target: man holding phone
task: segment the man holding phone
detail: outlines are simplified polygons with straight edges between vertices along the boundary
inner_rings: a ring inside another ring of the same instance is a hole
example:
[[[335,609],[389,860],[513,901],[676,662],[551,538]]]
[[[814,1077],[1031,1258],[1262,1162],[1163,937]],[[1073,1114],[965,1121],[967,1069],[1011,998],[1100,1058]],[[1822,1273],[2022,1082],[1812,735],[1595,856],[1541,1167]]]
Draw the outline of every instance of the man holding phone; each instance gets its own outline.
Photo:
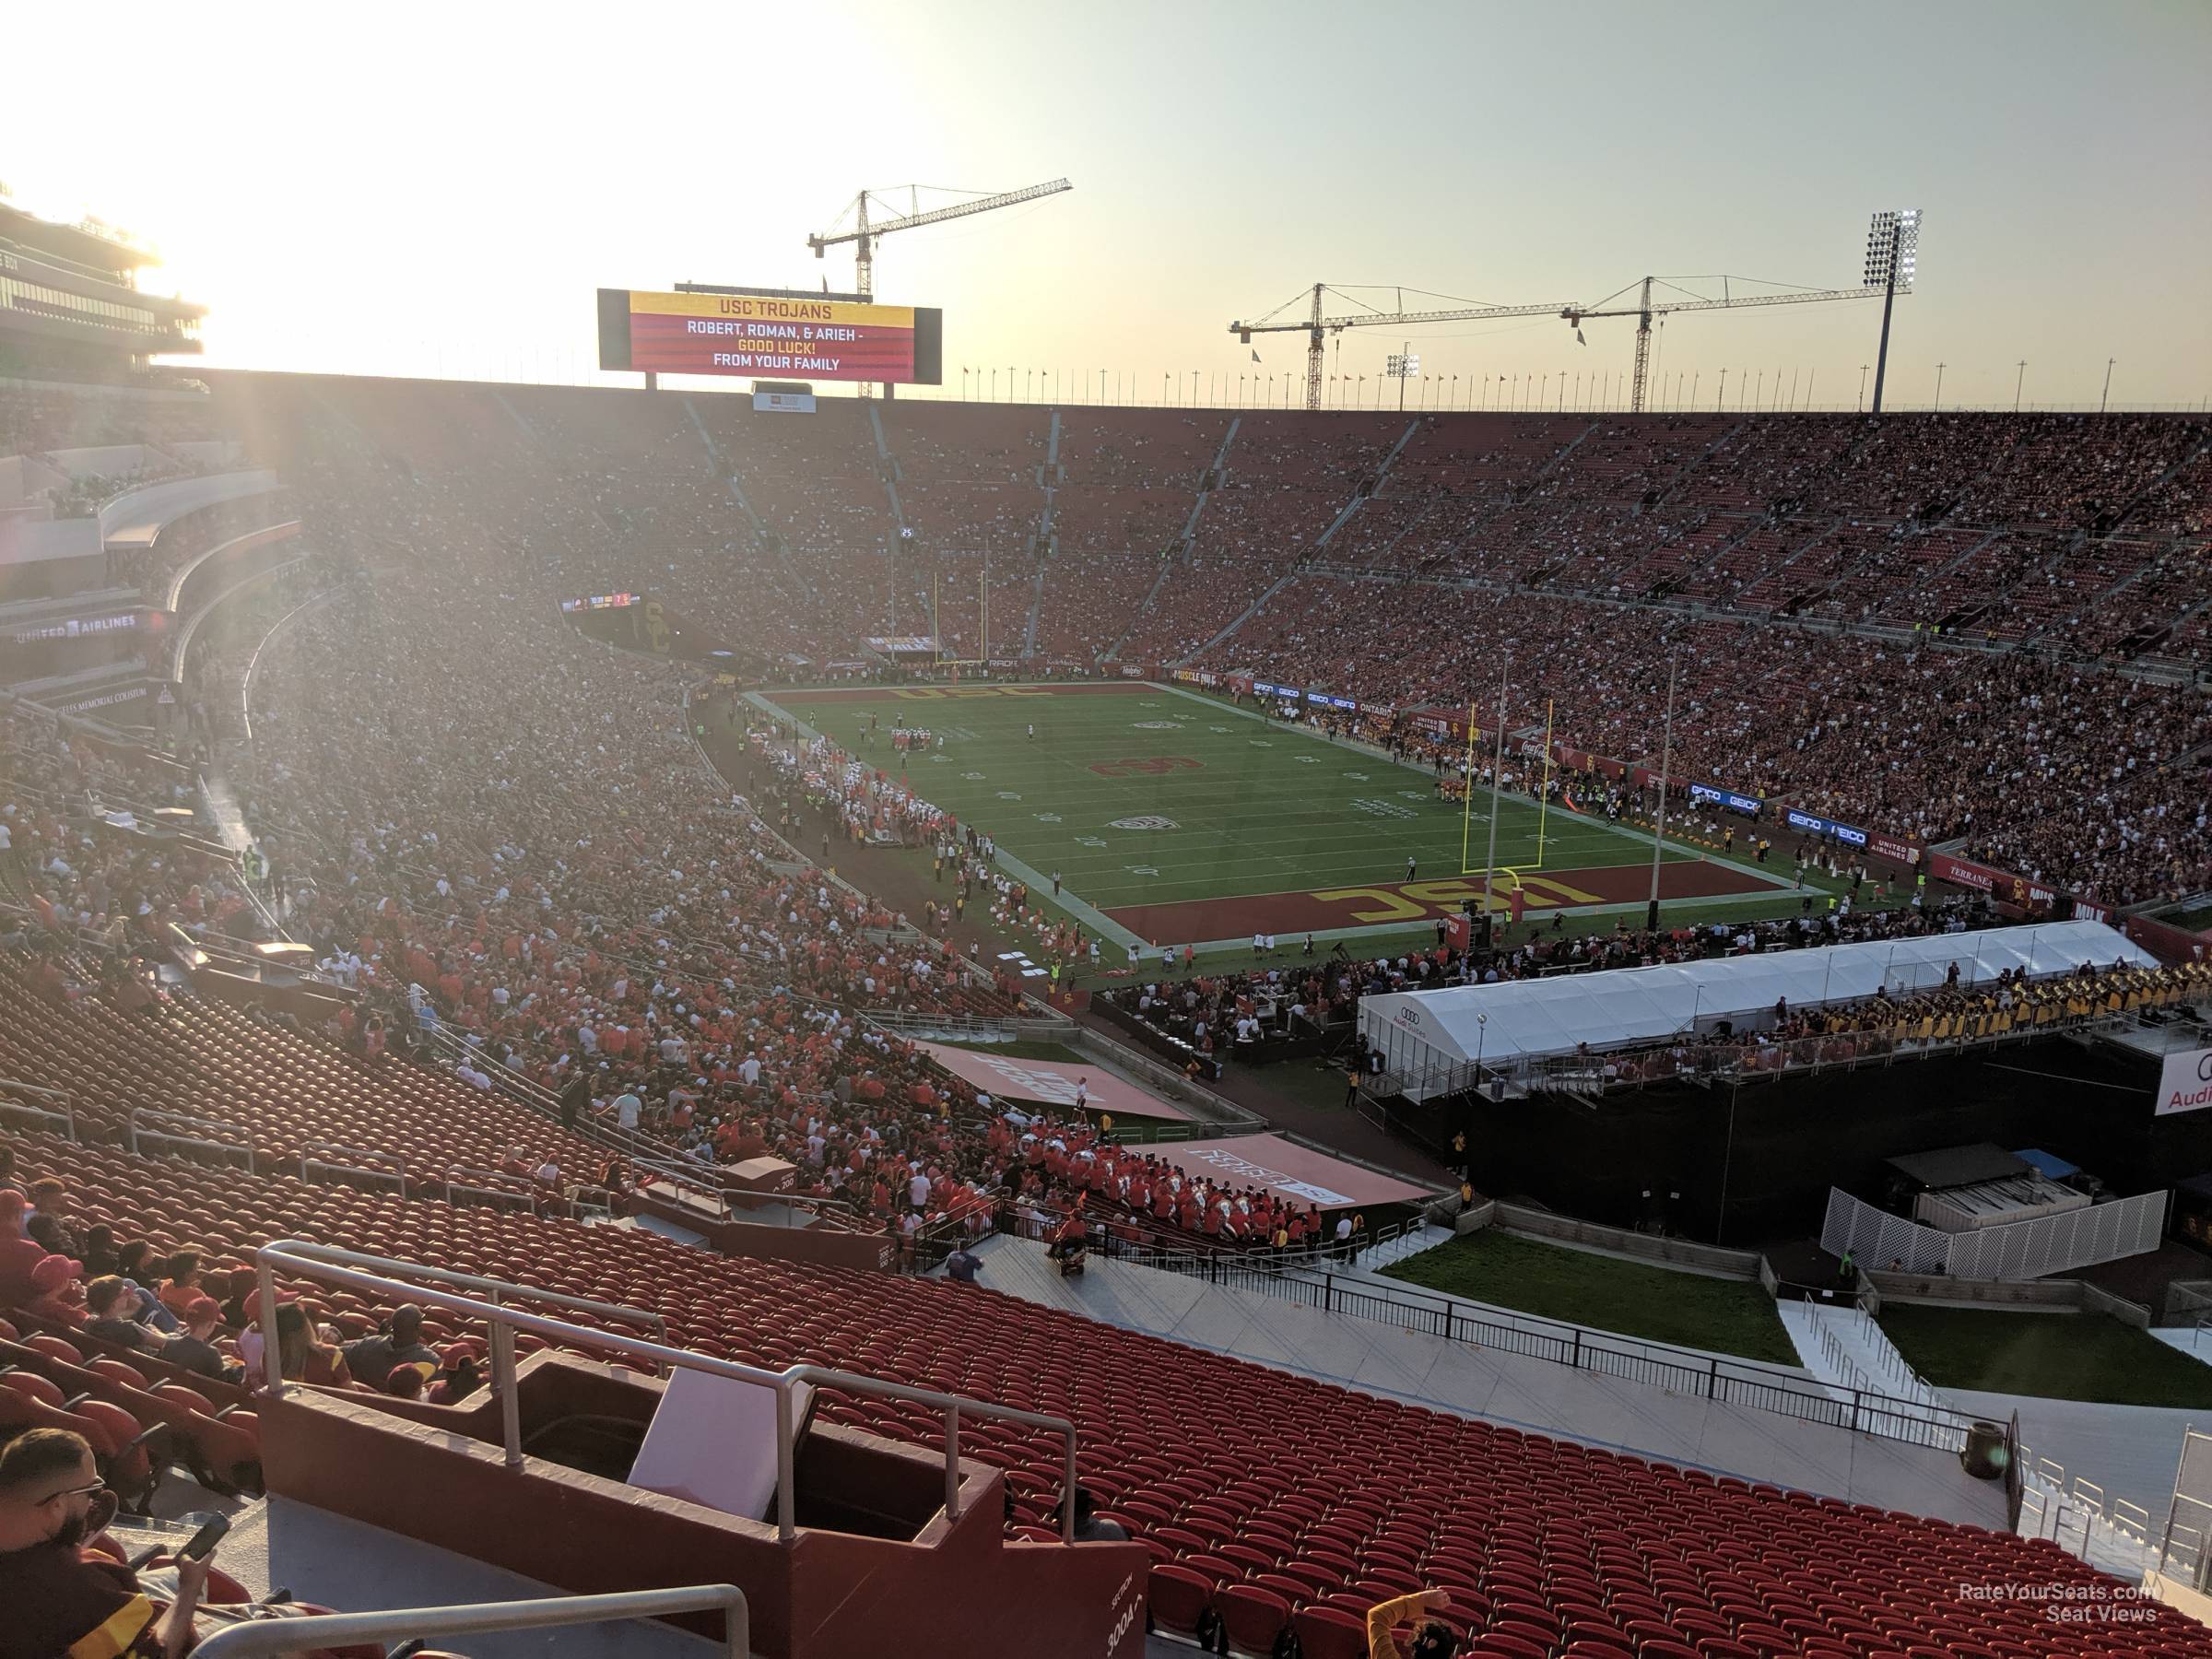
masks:
[[[180,1659],[193,1641],[193,1619],[208,1575],[207,1556],[220,1531],[206,1528],[179,1556],[175,1564],[177,1597],[159,1617],[130,1569],[82,1547],[112,1521],[118,1505],[99,1475],[92,1449],[83,1438],[67,1430],[37,1428],[18,1434],[0,1446],[0,1605],[9,1615],[0,1621],[0,1659],[46,1659],[64,1653],[75,1659]]]

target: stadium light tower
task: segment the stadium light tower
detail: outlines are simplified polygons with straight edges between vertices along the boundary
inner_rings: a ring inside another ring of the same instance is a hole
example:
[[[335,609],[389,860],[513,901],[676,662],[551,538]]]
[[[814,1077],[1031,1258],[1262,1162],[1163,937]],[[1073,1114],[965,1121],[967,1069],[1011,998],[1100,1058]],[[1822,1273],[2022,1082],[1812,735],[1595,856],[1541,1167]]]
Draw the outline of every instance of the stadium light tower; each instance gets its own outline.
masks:
[[[1880,414],[1893,300],[1899,290],[1911,293],[1915,275],[1921,217],[1919,209],[1877,211],[1873,216],[1866,248],[1864,286],[1868,289],[1881,288],[1885,297],[1876,367],[1872,413]]]
[[[1419,375],[1419,355],[1410,352],[1408,341],[1399,354],[1389,354],[1386,359],[1386,377],[1397,379],[1400,387],[1398,406],[1401,413],[1405,408],[1406,381]]]

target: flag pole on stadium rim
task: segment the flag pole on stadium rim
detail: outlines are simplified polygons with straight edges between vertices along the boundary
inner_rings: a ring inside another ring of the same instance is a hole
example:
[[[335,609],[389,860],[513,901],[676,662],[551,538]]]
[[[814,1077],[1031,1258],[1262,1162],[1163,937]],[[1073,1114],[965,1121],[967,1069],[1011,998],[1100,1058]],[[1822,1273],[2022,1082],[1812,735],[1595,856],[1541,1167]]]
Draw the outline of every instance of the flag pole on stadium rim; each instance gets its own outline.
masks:
[[[1667,800],[1666,792],[1671,754],[1671,731],[1678,659],[1670,659],[1668,689],[1663,736],[1662,763],[1659,781],[1659,796],[1650,895],[1647,912],[1647,930],[1657,931],[1660,908],[1659,885]]]
[[[1493,766],[1491,810],[1484,877],[1483,907],[1483,942],[1486,948],[1490,945],[1493,930],[1491,907],[1494,875],[1506,711],[1507,667],[1501,665],[1497,731]]]

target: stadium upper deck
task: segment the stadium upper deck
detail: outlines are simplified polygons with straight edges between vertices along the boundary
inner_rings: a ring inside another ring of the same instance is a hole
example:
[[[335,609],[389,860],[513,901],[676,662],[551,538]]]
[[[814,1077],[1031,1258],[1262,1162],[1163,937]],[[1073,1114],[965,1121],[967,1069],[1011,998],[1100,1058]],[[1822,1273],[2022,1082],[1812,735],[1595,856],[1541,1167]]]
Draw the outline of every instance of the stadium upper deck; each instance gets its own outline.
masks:
[[[868,637],[940,631],[951,655],[981,654],[979,591],[988,589],[990,656],[1042,667],[1238,670],[1394,708],[1484,701],[1507,664],[1510,721],[1590,753],[1655,765],[1666,663],[1683,668],[1676,771],[1924,844],[1944,843],[2105,902],[2128,902],[2211,883],[2194,754],[2212,735],[2195,690],[2212,622],[2212,428],[2186,417],[1382,415],[1023,407],[826,401],[816,417],[759,414],[736,398],[280,376],[222,376],[209,422],[320,496],[311,513],[340,548],[423,548],[525,585],[534,598],[646,588],[755,663],[798,676],[868,660]],[[9,396],[0,421],[60,443],[69,414]]]
[[[134,366],[155,355],[194,354],[201,350],[196,330],[206,307],[138,291],[136,273],[155,260],[102,225],[52,222],[0,199],[0,374],[53,380],[124,379]]]

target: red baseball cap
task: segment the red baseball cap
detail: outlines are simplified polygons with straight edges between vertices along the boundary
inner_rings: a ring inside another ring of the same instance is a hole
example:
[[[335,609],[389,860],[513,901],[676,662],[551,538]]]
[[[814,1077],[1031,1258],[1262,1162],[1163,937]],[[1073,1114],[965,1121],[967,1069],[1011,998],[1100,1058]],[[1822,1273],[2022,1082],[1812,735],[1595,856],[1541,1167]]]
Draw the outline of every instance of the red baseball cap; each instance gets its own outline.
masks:
[[[31,1269],[30,1281],[33,1289],[42,1293],[51,1292],[81,1277],[83,1268],[77,1261],[58,1254],[48,1254],[40,1260]]]

